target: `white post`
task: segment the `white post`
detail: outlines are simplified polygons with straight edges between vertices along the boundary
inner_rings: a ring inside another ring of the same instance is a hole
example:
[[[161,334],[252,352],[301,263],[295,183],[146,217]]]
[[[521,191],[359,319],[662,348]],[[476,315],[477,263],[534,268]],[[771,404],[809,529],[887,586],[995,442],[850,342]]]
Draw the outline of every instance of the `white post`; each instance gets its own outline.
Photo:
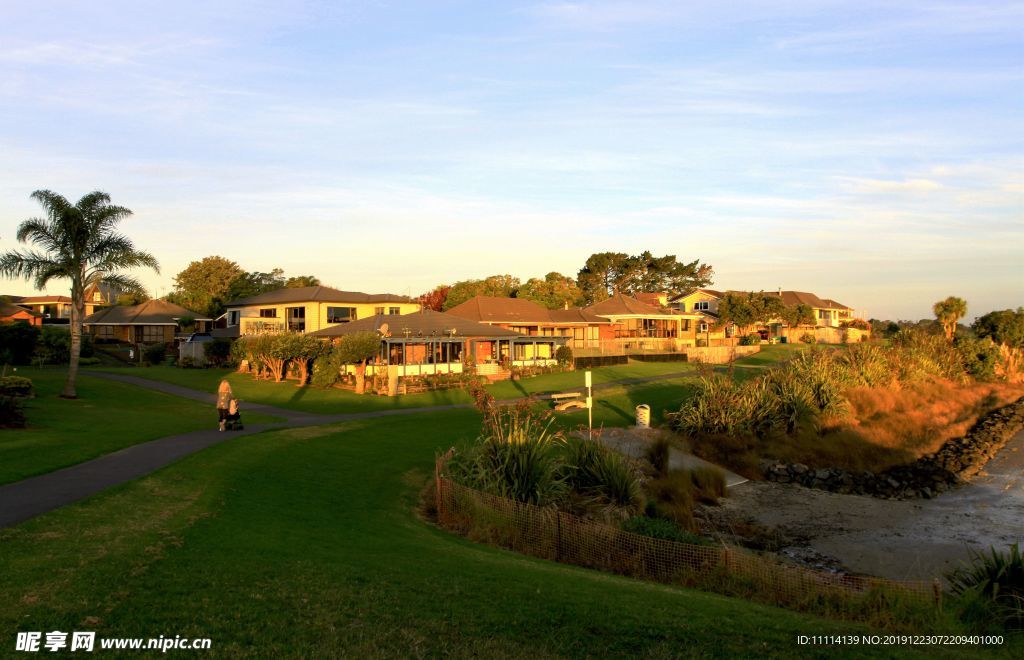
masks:
[[[587,389],[587,394],[586,405],[588,412],[588,440],[592,440],[592,375],[590,370],[585,371],[585,385]]]

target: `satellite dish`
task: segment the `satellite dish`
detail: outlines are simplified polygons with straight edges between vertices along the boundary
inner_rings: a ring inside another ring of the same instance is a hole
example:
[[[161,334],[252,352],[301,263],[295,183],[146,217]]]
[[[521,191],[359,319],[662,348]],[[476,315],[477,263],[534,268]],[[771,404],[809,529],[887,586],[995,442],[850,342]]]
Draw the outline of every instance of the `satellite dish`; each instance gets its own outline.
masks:
[[[378,332],[383,336],[389,336],[389,327],[388,323],[382,323],[380,327],[378,328]]]

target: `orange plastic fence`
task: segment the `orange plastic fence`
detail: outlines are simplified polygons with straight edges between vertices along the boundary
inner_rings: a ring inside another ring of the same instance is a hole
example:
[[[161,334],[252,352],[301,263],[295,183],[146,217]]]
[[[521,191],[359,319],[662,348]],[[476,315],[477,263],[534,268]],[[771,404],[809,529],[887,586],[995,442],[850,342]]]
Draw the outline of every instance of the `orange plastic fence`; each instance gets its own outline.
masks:
[[[887,598],[899,596],[941,606],[941,591],[937,581],[896,581],[879,578],[843,575],[786,564],[748,552],[724,546],[705,546],[649,537],[559,511],[552,507],[540,507],[484,493],[459,484],[444,476],[444,456],[436,461],[437,520],[442,527],[465,535],[474,540],[499,546],[541,558],[593,568],[659,582],[695,586],[717,591],[728,586],[731,593],[744,592],[778,603],[808,603],[830,598],[844,600],[886,593]]]

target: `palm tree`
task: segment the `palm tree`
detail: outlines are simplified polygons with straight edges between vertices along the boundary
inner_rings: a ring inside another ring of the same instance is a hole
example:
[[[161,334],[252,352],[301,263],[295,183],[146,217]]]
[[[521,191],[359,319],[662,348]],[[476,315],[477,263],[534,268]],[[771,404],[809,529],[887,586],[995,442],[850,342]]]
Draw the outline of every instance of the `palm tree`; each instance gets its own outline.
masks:
[[[81,346],[86,289],[103,281],[127,292],[144,290],[139,281],[121,271],[142,266],[159,271],[158,261],[148,253],[136,250],[131,240],[115,231],[118,223],[132,214],[129,209],[111,204],[108,193],[94,191],[84,196],[73,205],[61,195],[48,190],[37,190],[30,196],[43,206],[46,218],[31,218],[21,223],[17,235],[18,242],[34,244],[38,250],[16,251],[0,254],[0,275],[33,281],[35,287],[40,290],[53,279],[70,279],[72,299],[70,361],[67,380],[61,396],[67,398],[76,398],[76,383]]]
[[[956,331],[959,320],[967,315],[967,302],[960,298],[951,296],[934,304],[933,310],[937,319],[941,324],[948,340],[952,341]]]

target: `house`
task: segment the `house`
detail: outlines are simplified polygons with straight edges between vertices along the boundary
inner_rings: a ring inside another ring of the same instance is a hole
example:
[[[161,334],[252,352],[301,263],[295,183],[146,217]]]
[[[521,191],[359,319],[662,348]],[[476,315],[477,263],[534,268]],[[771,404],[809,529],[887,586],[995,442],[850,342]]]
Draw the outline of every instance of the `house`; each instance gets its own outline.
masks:
[[[671,308],[652,305],[621,293],[617,293],[607,299],[583,309],[588,314],[605,318],[611,321],[610,338],[620,343],[626,348],[659,348],[677,350],[684,346],[695,344],[697,325],[701,318],[699,314],[685,313]]]
[[[480,323],[501,327],[529,336],[556,336],[569,338],[568,344],[573,350],[599,346],[603,329],[606,336],[609,332],[612,322],[608,319],[591,314],[579,308],[568,308],[551,310],[528,299],[484,296],[476,296],[448,310],[447,313]]]
[[[29,309],[41,315],[43,319],[53,321],[64,320],[65,324],[70,320],[73,306],[72,297],[59,295],[44,295],[42,296],[6,296],[12,303]],[[84,297],[85,306],[84,311],[86,317],[105,307],[116,304],[118,294],[116,289],[103,284],[90,286],[85,292]]]
[[[748,292],[698,289],[675,297],[668,302],[681,312],[701,314],[705,317],[700,326],[699,332],[707,334],[711,341],[711,345],[718,341],[734,338],[736,329],[730,326],[722,327],[719,321],[718,309],[720,301],[729,293],[747,295]],[[765,296],[778,296],[787,307],[805,305],[811,309],[816,321],[813,327],[820,328],[840,328],[844,322],[851,321],[854,317],[854,310],[832,299],[822,298],[813,293],[780,289],[774,292],[765,292]],[[790,328],[780,319],[773,319],[759,329],[763,336],[778,337],[787,336],[794,329]],[[840,336],[836,333],[821,333],[823,337]]]
[[[34,326],[40,326],[42,323],[42,314],[22,306],[0,300],[0,323],[25,322]]]
[[[314,332],[335,326],[374,316],[407,314],[420,310],[420,304],[407,297],[391,294],[369,294],[358,292],[346,292],[323,286],[280,289],[248,298],[231,301],[226,306],[226,327],[216,334],[237,337],[243,335],[288,332]]]
[[[97,340],[118,341],[136,344],[171,343],[182,328],[180,321],[184,319],[194,320],[196,331],[203,332],[208,330],[212,320],[175,304],[161,300],[154,299],[135,306],[116,306],[105,308],[87,317],[84,321],[85,329]]]
[[[551,365],[555,363],[554,356],[556,349],[567,341],[566,337],[530,336],[496,325],[481,323],[451,314],[425,309],[402,315],[380,314],[310,332],[311,336],[332,339],[358,332],[378,332],[381,338],[381,353],[369,372],[390,366],[402,367],[396,374],[401,377],[463,372],[469,362],[476,363],[477,373],[495,378],[507,375],[507,366]]]

